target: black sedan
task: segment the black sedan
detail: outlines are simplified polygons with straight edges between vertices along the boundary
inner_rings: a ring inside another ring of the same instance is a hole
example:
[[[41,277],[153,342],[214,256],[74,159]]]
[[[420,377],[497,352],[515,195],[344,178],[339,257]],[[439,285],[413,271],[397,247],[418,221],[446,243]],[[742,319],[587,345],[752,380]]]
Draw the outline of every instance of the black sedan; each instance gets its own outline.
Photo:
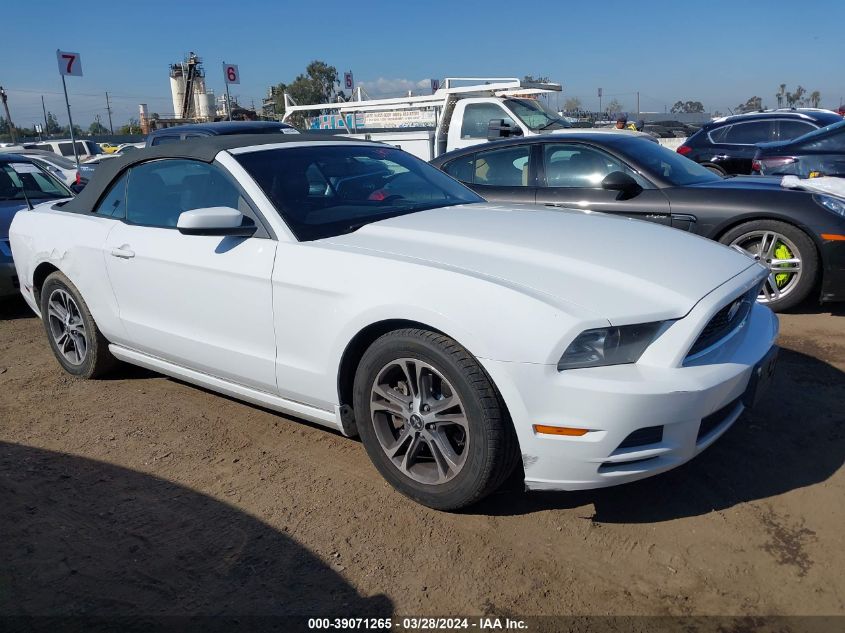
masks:
[[[821,301],[845,300],[845,199],[781,188],[779,178],[751,177],[722,177],[702,166],[643,137],[619,133],[569,132],[560,134],[511,139],[461,149],[437,157],[432,163],[491,201],[518,202],[583,209],[587,211],[619,214],[692,232],[744,250],[769,264],[772,272],[758,299],[778,311],[793,307],[815,292]],[[637,243],[630,244],[632,266],[636,265]]]
[[[845,121],[841,121],[789,141],[765,143],[759,145],[751,167],[754,173],[768,175],[794,175],[804,178],[827,176],[845,177]]]

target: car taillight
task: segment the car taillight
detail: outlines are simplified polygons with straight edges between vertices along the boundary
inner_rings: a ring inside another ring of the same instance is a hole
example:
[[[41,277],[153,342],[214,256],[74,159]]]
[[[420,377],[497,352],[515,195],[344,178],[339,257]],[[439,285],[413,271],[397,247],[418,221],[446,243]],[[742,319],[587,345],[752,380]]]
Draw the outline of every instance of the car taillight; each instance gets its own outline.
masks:
[[[792,157],[764,157],[752,160],[752,171],[759,173],[763,173],[765,171],[771,171],[796,162],[796,159]]]
[[[692,148],[686,145],[682,145],[678,147],[676,151],[680,154],[685,156],[691,152]]]
[[[76,173],[75,182],[77,184],[81,184],[81,174],[78,170]]]

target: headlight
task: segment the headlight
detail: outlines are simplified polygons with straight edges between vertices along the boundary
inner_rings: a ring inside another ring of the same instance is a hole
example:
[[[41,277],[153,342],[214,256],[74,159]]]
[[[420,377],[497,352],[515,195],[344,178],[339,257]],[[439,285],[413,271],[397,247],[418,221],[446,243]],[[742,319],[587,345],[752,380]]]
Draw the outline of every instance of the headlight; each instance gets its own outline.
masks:
[[[813,196],[814,200],[828,210],[840,216],[845,217],[845,200],[829,195],[820,195],[818,194]]]
[[[557,367],[559,371],[570,369],[635,363],[657,336],[665,322],[654,322],[642,324],[618,327],[597,328],[584,331],[570,344],[559,361]]]

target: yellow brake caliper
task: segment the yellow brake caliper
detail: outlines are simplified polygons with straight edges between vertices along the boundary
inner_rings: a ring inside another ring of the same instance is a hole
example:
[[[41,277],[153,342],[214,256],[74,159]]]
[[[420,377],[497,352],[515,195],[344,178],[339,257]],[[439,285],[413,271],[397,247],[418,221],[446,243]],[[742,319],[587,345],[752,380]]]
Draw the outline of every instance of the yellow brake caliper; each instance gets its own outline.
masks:
[[[791,259],[793,256],[791,252],[787,246],[780,241],[774,251],[775,259]],[[788,281],[793,273],[775,273],[775,281],[778,288],[782,288]],[[774,268],[775,272],[778,268]]]

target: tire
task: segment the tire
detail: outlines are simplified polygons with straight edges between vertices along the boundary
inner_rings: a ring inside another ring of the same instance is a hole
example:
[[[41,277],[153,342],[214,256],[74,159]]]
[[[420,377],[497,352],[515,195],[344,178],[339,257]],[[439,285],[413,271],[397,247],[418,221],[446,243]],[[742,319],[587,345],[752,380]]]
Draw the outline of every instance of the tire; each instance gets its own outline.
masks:
[[[761,245],[767,240],[766,236],[771,236],[771,247],[763,247],[771,257],[762,257],[761,262],[769,265],[772,273],[764,284],[758,301],[767,305],[774,311],[779,312],[795,307],[805,300],[816,286],[819,267],[819,256],[814,243],[806,233],[792,224],[775,220],[754,220],[739,225],[726,232],[719,240],[722,244],[739,246],[756,256],[759,250],[754,248],[755,244]],[[777,272],[792,269],[776,262],[788,261],[780,255],[789,255],[789,261],[797,259],[799,264],[797,273]]]
[[[516,437],[504,404],[490,379],[472,355],[452,339],[442,334],[420,329],[404,329],[387,333],[375,341],[364,354],[356,371],[353,398],[357,426],[364,446],[372,462],[386,480],[401,493],[422,504],[438,510],[456,510],[475,503],[498,488],[514,469],[519,457]]]
[[[101,377],[107,374],[117,365],[117,361],[108,351],[108,342],[98,328],[84,300],[76,288],[62,272],[54,272],[45,279],[40,294],[42,320],[50,346],[57,360],[64,370],[72,375],[87,379]],[[63,319],[63,311],[68,317]]]
[[[715,164],[707,163],[702,163],[702,166],[706,168],[712,172],[723,177],[727,176],[727,172],[723,169]]]

